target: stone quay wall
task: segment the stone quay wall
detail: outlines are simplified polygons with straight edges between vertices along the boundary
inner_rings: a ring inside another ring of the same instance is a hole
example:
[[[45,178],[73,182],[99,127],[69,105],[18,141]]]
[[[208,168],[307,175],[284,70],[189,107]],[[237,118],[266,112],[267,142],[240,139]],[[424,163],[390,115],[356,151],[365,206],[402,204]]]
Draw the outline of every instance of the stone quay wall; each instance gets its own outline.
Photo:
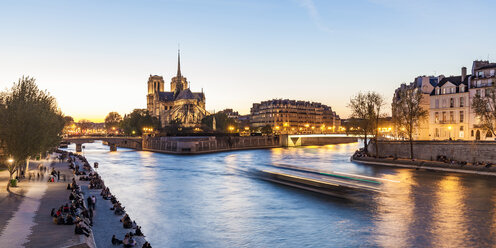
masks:
[[[477,162],[496,163],[496,142],[492,141],[414,141],[413,146],[414,158],[424,160],[436,160],[437,156],[444,156],[449,159],[468,162],[470,163]],[[383,157],[410,158],[410,143],[401,141],[379,141],[378,144],[379,152],[379,156]],[[375,152],[375,145],[372,141],[369,146],[369,153],[373,155]]]
[[[168,153],[177,154],[195,154],[224,151],[250,149],[280,147],[279,137],[275,136],[248,136],[244,137],[230,136],[217,137],[213,136],[206,136],[204,137],[147,137],[143,139],[143,150]]]

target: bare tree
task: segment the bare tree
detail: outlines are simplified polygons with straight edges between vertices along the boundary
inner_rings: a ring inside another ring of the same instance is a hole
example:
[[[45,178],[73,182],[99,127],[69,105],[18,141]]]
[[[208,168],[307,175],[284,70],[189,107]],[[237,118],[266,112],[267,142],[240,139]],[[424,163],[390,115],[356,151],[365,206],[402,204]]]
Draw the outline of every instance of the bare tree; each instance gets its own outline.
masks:
[[[374,133],[374,127],[378,117],[376,119],[376,111],[379,110],[379,113],[384,101],[381,102],[382,97],[378,94],[374,92],[362,93],[360,91],[357,95],[350,99],[348,106],[352,111],[351,117],[356,119],[356,123],[359,127],[360,131],[364,137],[364,149],[365,153],[368,153],[368,135],[372,136]],[[376,103],[382,105],[377,108]]]
[[[428,111],[420,105],[422,97],[422,93],[419,88],[411,87],[406,87],[406,88],[399,90],[397,98],[395,102],[392,106],[393,120],[397,128],[406,134],[410,144],[410,158],[413,159],[414,158],[413,149],[413,134],[418,126],[419,121],[423,118],[427,118]]]
[[[385,104],[385,101],[383,96],[375,92],[369,92],[367,95],[368,100],[373,107],[373,111],[369,114],[372,116],[370,116],[373,120],[373,129],[375,133],[374,137],[375,149],[375,156],[378,157],[379,155],[378,143],[379,131],[379,124],[380,118],[384,116],[381,112],[382,108]]]
[[[495,86],[486,88],[484,98],[480,95],[476,95],[472,101],[472,108],[479,119],[480,120],[479,125],[480,127],[489,131],[495,136],[496,134],[495,130],[496,126],[495,127],[496,117],[496,93],[495,95],[496,90]]]

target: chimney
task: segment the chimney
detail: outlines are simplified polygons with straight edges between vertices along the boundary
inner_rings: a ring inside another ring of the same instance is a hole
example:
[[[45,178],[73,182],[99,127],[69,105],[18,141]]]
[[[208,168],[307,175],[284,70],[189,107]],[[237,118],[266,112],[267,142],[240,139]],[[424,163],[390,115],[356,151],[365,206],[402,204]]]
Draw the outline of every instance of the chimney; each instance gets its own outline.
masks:
[[[465,79],[467,75],[467,69],[466,67],[462,67],[461,70],[461,81],[463,82]]]

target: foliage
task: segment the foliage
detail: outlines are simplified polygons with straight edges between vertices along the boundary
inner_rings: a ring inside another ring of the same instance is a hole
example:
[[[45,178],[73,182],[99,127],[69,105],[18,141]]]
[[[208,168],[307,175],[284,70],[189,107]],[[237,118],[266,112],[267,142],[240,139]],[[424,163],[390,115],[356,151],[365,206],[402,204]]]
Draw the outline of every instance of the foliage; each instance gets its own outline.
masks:
[[[492,133],[493,136],[496,135],[495,129],[496,115],[496,90],[495,86],[492,86],[485,89],[485,96],[477,95],[473,98],[472,103],[472,108],[477,116],[479,121],[478,125],[482,128],[487,130]]]
[[[61,135],[65,122],[64,118],[57,106],[55,99],[46,92],[38,89],[34,78],[27,77],[23,77],[10,89],[0,94],[0,139],[3,143],[6,155],[14,161],[7,164],[11,180],[13,174],[31,157],[44,153],[57,146],[61,139]]]
[[[125,115],[121,122],[120,121],[120,126],[123,131],[126,135],[142,135],[143,131],[143,128],[149,128],[158,129],[160,126],[160,121],[156,118],[151,116],[146,109],[135,109],[129,114]]]
[[[413,160],[413,134],[418,125],[420,120],[427,117],[428,111],[420,105],[422,97],[422,92],[418,88],[412,87],[407,87],[398,91],[397,99],[392,106],[393,117],[393,121],[395,125],[397,130],[401,130],[405,135],[408,139],[410,143],[410,156]]]
[[[65,125],[69,125],[73,123],[74,121],[73,117],[69,116],[65,116],[63,117],[64,119]]]
[[[271,126],[269,125],[265,125],[265,126],[261,128],[261,133],[264,134],[268,135],[272,134],[273,131]]]
[[[179,130],[182,124],[182,121],[180,119],[176,118],[176,119],[171,120],[167,126],[165,128],[165,132],[170,135],[177,135],[180,130]]]
[[[384,104],[384,100],[382,96],[377,93],[373,92],[363,93],[359,92],[357,95],[350,99],[348,106],[351,110],[351,116],[354,120],[354,124],[358,126],[361,134],[364,136],[364,148],[365,152],[368,152],[368,136],[374,134],[374,130],[377,130],[376,126],[378,123],[380,116],[380,110]]]
[[[82,133],[86,133],[87,130],[92,128],[93,127],[93,123],[90,121],[86,119],[81,119],[77,124],[77,125],[80,129]]]
[[[215,116],[216,126],[216,131],[221,132],[229,132],[229,126],[233,126],[236,130],[237,124],[235,120],[231,118],[228,117],[225,113],[219,112],[220,113],[212,114],[207,116],[202,119],[201,123],[205,125],[211,129],[213,129],[213,119]]]
[[[111,130],[113,128],[118,128],[120,123],[122,120],[122,119],[121,115],[116,112],[110,112],[105,118],[105,126],[107,130]]]

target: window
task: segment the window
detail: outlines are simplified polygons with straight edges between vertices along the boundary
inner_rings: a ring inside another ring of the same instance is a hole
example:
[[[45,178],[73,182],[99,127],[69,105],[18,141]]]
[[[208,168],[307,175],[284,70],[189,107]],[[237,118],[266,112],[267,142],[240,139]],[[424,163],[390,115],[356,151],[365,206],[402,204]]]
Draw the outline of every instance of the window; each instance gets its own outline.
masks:
[[[453,108],[454,106],[454,98],[450,98],[450,108]]]
[[[435,102],[435,108],[439,108],[439,99],[436,99]]]
[[[460,99],[460,107],[464,107],[464,97],[460,97],[459,101]]]
[[[464,126],[460,126],[459,137],[462,138],[464,137]]]
[[[436,95],[439,95],[440,93],[440,92],[439,88],[436,88]]]
[[[435,130],[435,137],[439,137],[439,130],[437,127]]]
[[[495,70],[493,69],[491,70],[490,71],[490,76],[494,76],[495,74]]]
[[[454,112],[452,111],[450,111],[450,121],[451,123],[454,122]]]
[[[445,122],[446,120],[446,112],[442,112],[442,122]]]
[[[484,77],[484,71],[479,71],[478,73],[477,71],[477,76],[480,77]]]
[[[481,87],[481,80],[478,80],[476,81],[477,87]]]
[[[464,111],[460,111],[459,114],[459,118],[460,122],[464,122]]]
[[[474,130],[471,130],[471,135],[473,138],[474,134]]]
[[[439,112],[435,112],[435,123],[438,123],[439,121]]]
[[[476,96],[480,96],[480,89],[477,89],[476,92]]]
[[[491,93],[490,89],[488,88],[486,88],[485,91],[485,97],[489,97]]]
[[[456,88],[454,87],[451,88],[451,93],[456,93]]]
[[[465,91],[464,86],[465,85],[461,85],[459,89],[460,89],[460,92],[464,92]]]

